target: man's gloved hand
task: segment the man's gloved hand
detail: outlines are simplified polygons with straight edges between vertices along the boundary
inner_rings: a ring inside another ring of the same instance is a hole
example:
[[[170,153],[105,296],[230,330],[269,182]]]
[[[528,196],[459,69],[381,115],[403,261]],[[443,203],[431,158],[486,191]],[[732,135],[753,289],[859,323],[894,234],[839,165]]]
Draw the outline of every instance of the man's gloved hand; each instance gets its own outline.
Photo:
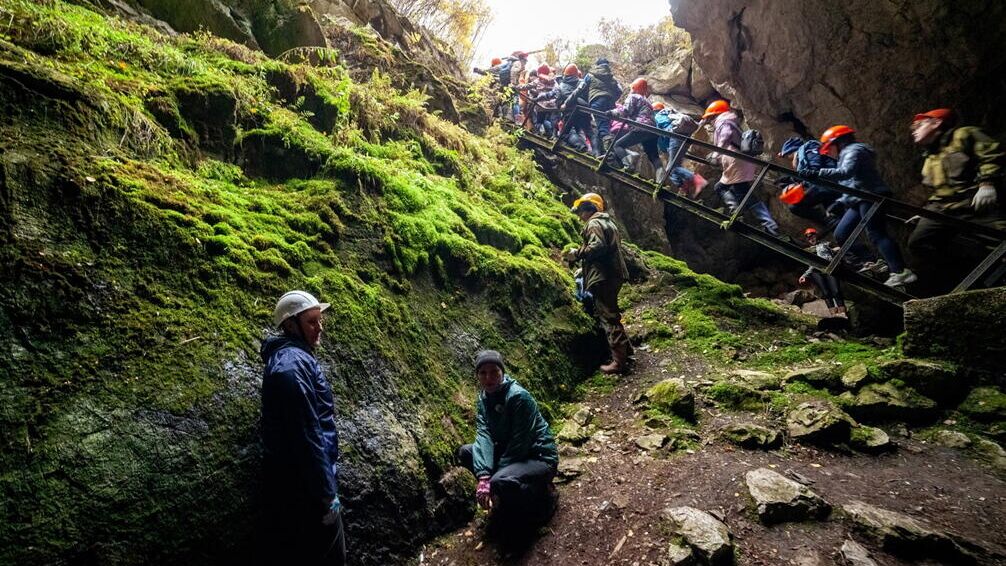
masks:
[[[806,275],[802,275],[798,280],[798,284],[801,286],[806,286],[808,282],[808,279]]]
[[[580,250],[574,248],[567,251],[564,255],[564,259],[567,264],[571,266],[575,264],[579,259],[578,254]]]
[[[998,199],[995,187],[989,183],[983,183],[980,186],[972,201],[972,205],[976,212],[983,212],[992,208],[997,204]]]
[[[479,505],[484,509],[488,509],[491,505],[490,482],[490,477],[483,477],[479,479],[476,491],[476,498]]]
[[[803,167],[798,170],[798,174],[806,179],[810,180],[817,179],[819,175],[819,170],[814,168],[807,167]]]
[[[334,524],[338,518],[341,508],[341,503],[337,494],[329,505],[329,511],[323,516],[322,521],[323,525],[330,526]]]

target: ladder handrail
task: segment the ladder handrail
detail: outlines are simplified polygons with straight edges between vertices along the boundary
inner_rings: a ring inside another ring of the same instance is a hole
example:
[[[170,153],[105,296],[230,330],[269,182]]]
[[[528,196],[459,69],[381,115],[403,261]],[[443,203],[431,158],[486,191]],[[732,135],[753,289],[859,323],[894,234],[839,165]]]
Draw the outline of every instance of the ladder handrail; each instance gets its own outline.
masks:
[[[828,261],[792,243],[784,241],[747,224],[737,222],[729,229],[742,236],[808,267],[812,267],[823,272],[830,266]],[[878,281],[859,273],[843,264],[834,270],[843,280],[885,301],[900,306],[903,302],[916,298],[896,288],[888,287]],[[730,216],[661,187],[657,192],[661,201],[686,211],[714,225],[721,226],[729,220]],[[579,153],[567,147],[553,149],[550,140],[526,131],[523,139],[541,149],[549,151],[585,167],[595,169],[594,158]],[[599,173],[649,196],[652,183],[618,170],[606,170]]]
[[[939,212],[873,193],[849,187],[824,179],[807,179],[794,170],[772,162],[725,148],[687,136],[624,118],[615,116],[580,105],[576,105],[574,112],[580,112],[624,123],[636,128],[661,136],[676,138],[685,143],[716,153],[765,167],[771,171],[815,185],[824,186],[835,191],[872,202],[882,201],[887,208],[909,212],[911,216],[920,216],[962,228],[966,231],[989,237],[999,241],[1006,240],[1006,231],[977,224]],[[692,159],[690,155],[685,154],[682,159]],[[537,103],[528,99],[531,104],[537,107]]]

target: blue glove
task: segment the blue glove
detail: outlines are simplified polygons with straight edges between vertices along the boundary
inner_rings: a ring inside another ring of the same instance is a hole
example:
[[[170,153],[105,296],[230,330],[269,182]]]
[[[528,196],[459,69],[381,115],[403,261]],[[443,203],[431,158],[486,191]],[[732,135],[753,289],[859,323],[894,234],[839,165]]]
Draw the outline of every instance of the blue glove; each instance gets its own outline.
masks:
[[[330,504],[329,509],[322,519],[323,525],[330,526],[334,524],[338,518],[341,511],[341,503],[337,494],[336,494]]]

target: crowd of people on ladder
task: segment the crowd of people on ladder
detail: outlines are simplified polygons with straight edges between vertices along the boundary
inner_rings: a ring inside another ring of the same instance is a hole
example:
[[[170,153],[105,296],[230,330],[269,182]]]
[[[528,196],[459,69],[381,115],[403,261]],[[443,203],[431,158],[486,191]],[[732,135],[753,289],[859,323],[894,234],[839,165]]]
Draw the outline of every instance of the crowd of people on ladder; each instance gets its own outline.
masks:
[[[753,157],[765,153],[765,144],[757,130],[743,129],[741,113],[725,100],[713,100],[698,119],[650,98],[646,78],[636,78],[626,90],[616,81],[609,61],[601,57],[585,72],[572,63],[560,69],[546,64],[529,70],[528,54],[519,51],[506,58],[494,59],[490,68],[480,72],[496,77],[506,111],[498,114],[546,137],[555,138],[573,149],[605,160],[607,167],[635,172],[639,156],[645,153],[658,187],[667,184],[681,195],[695,200],[707,185],[706,179],[682,165],[682,143],[701,129],[709,131],[713,145],[730,151],[706,156],[707,162],[721,169],[714,190],[729,214],[750,213],[766,233],[787,239],[766,203],[756,194],[747,196],[758,174],[757,161],[736,157],[737,153]],[[874,201],[840,191],[834,185],[888,198],[894,194],[879,172],[875,150],[856,138],[856,131],[848,125],[836,125],[825,130],[818,139],[790,138],[784,142],[776,155],[789,161],[798,176],[775,179],[779,199],[793,215],[813,223],[805,233],[808,249],[823,258],[832,258],[845,242],[858,234],[856,228],[864,218],[866,235],[875,250],[855,240],[840,260],[864,275],[879,277],[890,287],[903,287],[920,281],[914,269],[909,269],[899,243],[887,232],[888,214],[872,211]],[[916,115],[910,122],[912,139],[926,152],[923,183],[933,191],[926,208],[978,224],[1001,229],[1006,228],[1002,191],[1002,152],[998,142],[975,127],[958,127],[953,110],[938,109]],[[919,283],[930,294],[945,293],[981,258],[982,244],[962,253],[947,253],[956,228],[936,219],[912,217],[908,221],[916,224],[907,245],[925,280]],[[815,283],[835,315],[845,314],[838,281],[813,269],[799,279],[804,284]]]
[[[767,233],[780,236],[780,227],[763,201],[748,194],[757,178],[755,162],[737,156],[762,154],[765,145],[757,131],[742,129],[740,114],[725,99],[712,101],[698,120],[650,99],[645,78],[632,81],[625,99],[606,59],[599,59],[585,74],[572,63],[561,70],[544,65],[525,73],[528,53],[516,52],[505,61],[497,59],[488,71],[506,88],[497,115],[521,122],[578,150],[608,160],[611,167],[633,169],[638,156],[645,153],[659,186],[668,180],[679,193],[694,200],[708,183],[702,176],[682,166],[683,142],[705,125],[711,130],[713,144],[723,152],[707,156],[722,171],[714,189],[730,213],[750,211]],[[304,291],[290,291],[277,300],[273,320],[280,334],[263,341],[262,423],[267,547],[266,559],[272,564],[346,564],[347,554],[338,479],[339,439],[335,424],[335,399],[314,350],[321,341],[323,312],[330,306]],[[476,401],[474,442],[457,448],[457,462],[475,475],[475,502],[490,512],[490,521],[504,537],[531,533],[553,516],[556,498],[552,483],[559,457],[554,438],[533,396],[506,373],[502,354],[484,349],[475,355],[474,376],[481,389]],[[899,245],[886,231],[887,218],[868,200],[837,189],[835,185],[878,196],[893,194],[879,173],[873,148],[857,140],[854,128],[836,124],[816,139],[790,138],[783,143],[777,156],[788,159],[798,176],[778,179],[779,198],[794,215],[817,224],[803,230],[810,251],[830,263],[865,217],[865,231],[882,259],[871,262],[868,248],[851,244],[845,258],[872,272],[886,274],[886,285],[901,286],[915,282],[918,276],[907,267]],[[911,139],[926,152],[921,181],[932,191],[926,208],[958,219],[1001,230],[1006,229],[1000,144],[976,127],[959,127],[953,110],[937,109],[915,115],[910,122]],[[575,200],[571,210],[584,223],[581,245],[568,251],[563,259],[582,268],[575,274],[577,298],[598,318],[606,333],[611,360],[599,368],[606,373],[627,372],[632,348],[621,319],[617,295],[628,276],[619,231],[600,194],[588,193]],[[948,275],[959,274],[962,262],[974,261],[986,251],[979,242],[966,249],[954,242],[955,226],[938,218],[909,218],[915,225],[907,245],[934,286],[954,284]],[[844,315],[845,303],[838,279],[812,267],[800,276],[800,284],[816,284],[833,315]],[[661,135],[649,128],[674,132],[677,136]],[[579,105],[595,112],[575,111]]]

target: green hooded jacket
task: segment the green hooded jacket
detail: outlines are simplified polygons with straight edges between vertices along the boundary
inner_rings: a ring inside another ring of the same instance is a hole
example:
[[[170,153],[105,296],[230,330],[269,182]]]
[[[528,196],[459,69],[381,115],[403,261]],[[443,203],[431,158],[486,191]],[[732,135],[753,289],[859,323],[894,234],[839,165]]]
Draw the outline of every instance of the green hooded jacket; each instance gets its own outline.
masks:
[[[986,182],[1001,183],[1003,153],[999,143],[976,127],[959,127],[946,132],[926,154],[922,172],[923,184],[933,190],[928,202],[949,208],[968,207],[979,183]]]
[[[532,459],[543,461],[556,467],[558,461],[558,453],[554,438],[547,423],[540,413],[536,402],[532,395],[508,376],[504,376],[500,389],[492,393],[481,392],[477,402],[476,437],[473,449],[473,465],[476,477],[490,476],[496,471],[508,465]]]
[[[622,88],[614,77],[610,69],[609,65],[603,64],[593,66],[588,74],[591,77],[587,89],[587,96],[588,104],[602,96],[609,96],[613,103],[619,99],[622,93]]]
[[[583,243],[577,252],[576,256],[582,263],[584,282],[584,289],[588,290],[602,281],[611,281],[615,283],[623,283],[629,276],[621,250],[621,239],[617,227],[609,215],[603,212],[598,212],[590,217],[582,233]]]

